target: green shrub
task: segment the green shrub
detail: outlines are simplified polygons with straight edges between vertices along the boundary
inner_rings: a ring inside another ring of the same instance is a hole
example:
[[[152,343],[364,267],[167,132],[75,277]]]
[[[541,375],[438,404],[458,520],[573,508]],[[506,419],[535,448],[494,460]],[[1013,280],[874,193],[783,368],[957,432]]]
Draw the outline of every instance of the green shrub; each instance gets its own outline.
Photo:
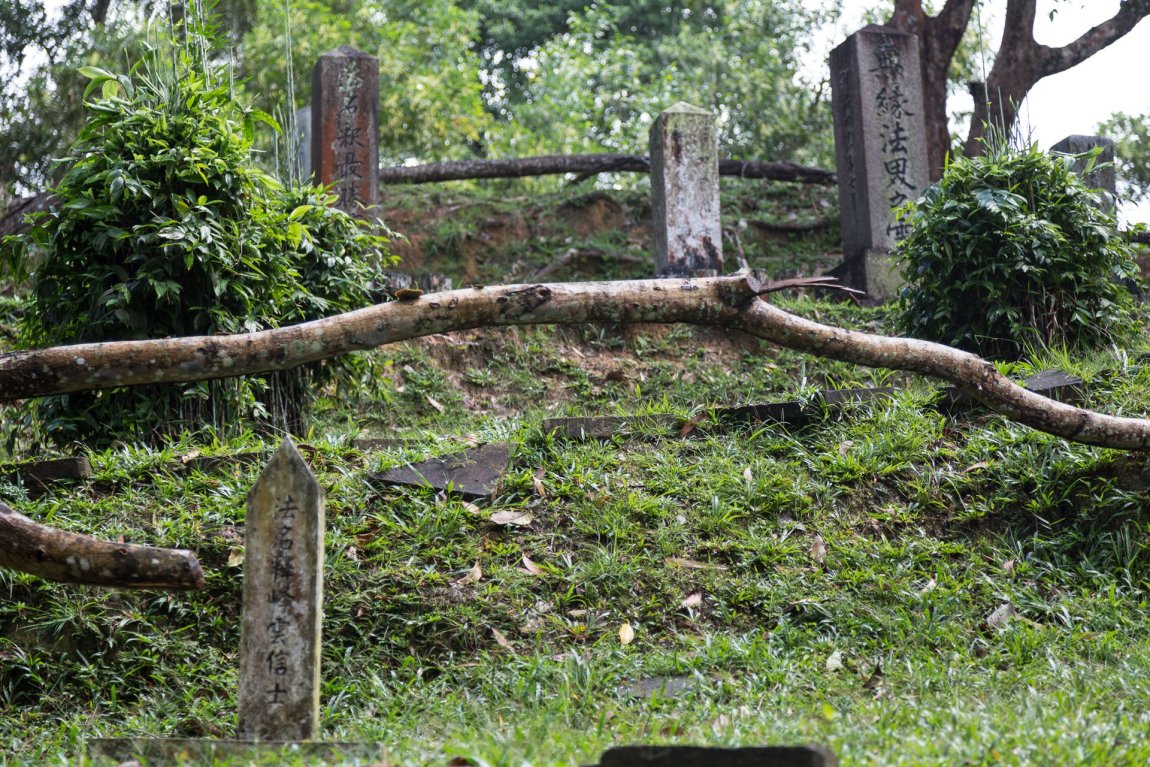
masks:
[[[90,90],[102,94],[87,104],[89,118],[65,160],[68,169],[55,191],[56,207],[37,221],[30,237],[45,253],[34,274],[32,300],[23,320],[21,342],[28,348],[82,342],[245,332],[312,319],[368,305],[371,279],[390,258],[385,237],[365,231],[357,221],[328,205],[334,199],[320,188],[287,188],[255,166],[250,151],[256,122],[274,123],[267,115],[238,106],[224,78],[200,70],[178,51],[152,52],[129,78],[89,68]],[[139,438],[205,424],[228,425],[259,414],[281,427],[297,426],[320,385],[349,368],[338,363],[312,366],[260,380],[231,379],[180,386],[153,386],[44,398],[38,408],[43,428],[58,441]]]
[[[1045,155],[1032,147],[1028,151],[998,150],[977,158],[960,158],[950,163],[942,179],[902,213],[910,234],[895,248],[906,281],[896,308],[900,330],[914,337],[933,340],[995,358],[1018,358],[1030,347],[1090,348],[1127,338],[1139,328],[1132,297],[1122,282],[1134,279],[1137,270],[1129,244],[1116,232],[1113,217],[1097,209],[1098,195],[1084,186],[1072,168],[1075,157]]]

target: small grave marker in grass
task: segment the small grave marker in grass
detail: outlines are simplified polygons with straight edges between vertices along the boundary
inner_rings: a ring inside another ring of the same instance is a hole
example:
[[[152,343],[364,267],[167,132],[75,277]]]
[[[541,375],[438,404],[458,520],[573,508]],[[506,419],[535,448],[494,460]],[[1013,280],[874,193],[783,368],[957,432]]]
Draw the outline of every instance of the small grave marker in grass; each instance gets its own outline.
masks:
[[[139,758],[158,765],[190,760],[207,761],[223,758],[246,758],[275,751],[310,759],[376,755],[379,747],[369,744],[318,742],[319,710],[322,605],[323,601],[324,491],[289,437],[281,445],[248,495],[245,528],[244,590],[241,628],[237,739],[95,739],[88,744],[93,758],[122,762]]]
[[[289,437],[283,442],[248,495],[245,530],[244,603],[240,649],[239,738],[255,740],[311,740],[318,730],[324,522],[323,491]]]

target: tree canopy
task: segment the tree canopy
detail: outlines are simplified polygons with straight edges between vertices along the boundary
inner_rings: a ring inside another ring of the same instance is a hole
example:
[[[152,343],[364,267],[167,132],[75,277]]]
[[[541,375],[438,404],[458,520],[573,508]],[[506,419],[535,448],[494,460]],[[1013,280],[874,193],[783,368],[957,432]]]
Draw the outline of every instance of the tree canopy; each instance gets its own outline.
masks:
[[[307,103],[311,65],[320,53],[346,43],[379,57],[381,68],[381,145],[384,162],[425,161],[572,151],[642,151],[647,125],[664,106],[682,99],[713,110],[719,117],[723,152],[735,158],[830,163],[829,101],[823,73],[803,67],[802,54],[840,4],[813,0],[608,0],[596,3],[566,0],[543,4],[517,0],[241,0],[217,4],[209,10],[222,32],[214,57],[235,63],[236,83],[257,106],[286,120],[292,108]],[[149,30],[206,3],[150,0],[69,0],[58,7],[43,0],[10,0],[0,12],[0,171],[4,187],[41,188],[54,176],[51,158],[61,156],[80,126],[83,83],[74,70],[83,64],[124,72],[149,43]],[[1003,35],[985,84],[976,85],[975,110],[962,152],[977,155],[987,123],[1013,124],[1018,104],[1038,80],[1074,66],[1128,33],[1150,12],[1150,0],[1122,0],[1113,16],[1062,47],[1043,46],[1033,38],[1038,0],[1005,0]],[[980,0],[874,2],[873,13],[894,28],[916,34],[920,40],[930,160],[937,175],[952,147],[946,99],[975,80],[971,52],[990,47],[971,22]]]

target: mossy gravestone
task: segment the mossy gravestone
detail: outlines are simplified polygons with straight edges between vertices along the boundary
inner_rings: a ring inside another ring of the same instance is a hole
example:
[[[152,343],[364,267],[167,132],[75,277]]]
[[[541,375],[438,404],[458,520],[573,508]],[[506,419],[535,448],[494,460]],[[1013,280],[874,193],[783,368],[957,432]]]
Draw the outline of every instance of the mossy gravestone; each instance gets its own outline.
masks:
[[[714,114],[681,102],[668,108],[654,122],[649,135],[651,171],[652,231],[656,276],[714,276],[720,274],[723,266],[716,119]]]

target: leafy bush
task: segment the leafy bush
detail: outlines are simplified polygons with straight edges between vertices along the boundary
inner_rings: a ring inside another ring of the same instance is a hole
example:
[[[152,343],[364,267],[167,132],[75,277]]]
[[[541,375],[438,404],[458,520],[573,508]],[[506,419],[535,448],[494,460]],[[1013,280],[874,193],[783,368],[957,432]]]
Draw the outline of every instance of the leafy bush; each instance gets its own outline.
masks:
[[[386,237],[364,231],[356,220],[328,206],[333,198],[318,188],[285,188],[254,165],[250,153],[255,122],[275,123],[264,113],[239,107],[225,84],[190,63],[191,56],[153,51],[129,78],[94,69],[84,71],[100,96],[87,104],[89,118],[65,161],[69,168],[55,190],[57,207],[37,221],[30,238],[46,252],[35,273],[32,301],[23,321],[22,344],[35,347],[70,343],[254,331],[349,310],[370,304],[369,285],[377,269],[389,260]],[[261,412],[280,426],[298,425],[318,385],[347,369],[338,364],[314,366],[270,378],[272,390],[288,386],[288,396],[268,396],[268,381],[233,379],[182,386],[155,386],[45,398],[38,408],[46,429],[57,441],[114,437],[144,438],[191,422],[224,425]]]
[[[897,320],[903,332],[997,358],[1017,358],[1029,347],[1092,347],[1129,337],[1138,327],[1132,296],[1122,282],[1134,279],[1137,270],[1129,244],[1116,232],[1113,217],[1097,208],[1098,196],[1084,185],[1072,169],[1075,157],[1045,155],[1032,146],[1029,150],[992,150],[984,157],[953,160],[941,180],[902,212],[910,233],[896,248],[906,281],[898,302]]]

